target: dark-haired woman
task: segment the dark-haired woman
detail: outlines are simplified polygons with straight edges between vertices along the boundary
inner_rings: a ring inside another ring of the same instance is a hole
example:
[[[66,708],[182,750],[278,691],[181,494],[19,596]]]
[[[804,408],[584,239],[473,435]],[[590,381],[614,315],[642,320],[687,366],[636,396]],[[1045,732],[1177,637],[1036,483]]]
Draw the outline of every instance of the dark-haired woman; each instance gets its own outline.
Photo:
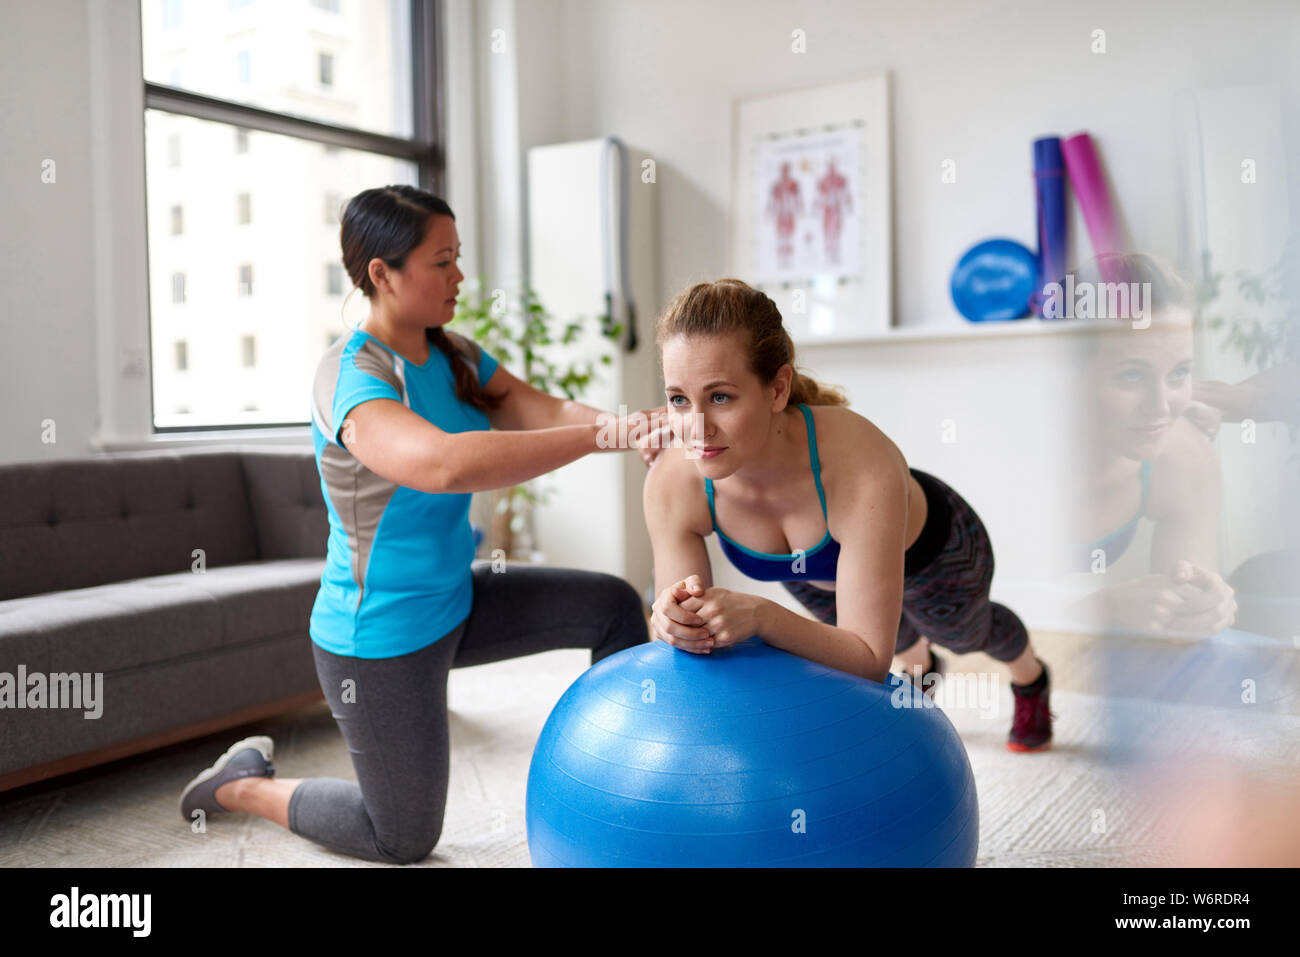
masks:
[[[683,444],[661,453],[645,481],[644,508],[653,546],[657,596],[651,620],[653,638],[701,655],[756,635],[767,644],[873,681],[883,681],[894,660],[925,675],[922,686],[931,685],[938,665],[929,643],[963,653],[980,650],[1008,667],[1016,704],[1007,746],[1014,751],[1037,751],[1051,746],[1048,669],[1034,654],[1026,628],[1012,610],[988,599],[994,558],[987,532],[975,510],[944,481],[908,465],[897,446],[870,421],[847,408],[845,395],[795,371],[793,345],[773,300],[741,281],[726,279],[692,286],[679,295],[661,316],[656,330],[668,406]],[[716,532],[726,558],[749,578],[782,583],[813,615],[814,621],[760,596],[713,586],[705,538]]]
[[[348,201],[340,232],[344,265],[370,305],[368,318],[325,352],[312,385],[312,433],[330,525],[327,559],[309,628],[320,684],[352,756],[357,782],[325,778],[275,779],[270,737],[240,740],[188,785],[180,798],[182,815],[238,810],[268,818],[317,843],[358,858],[397,863],[419,862],[431,852],[441,835],[448,784],[449,750],[446,687],[448,670],[561,648],[590,648],[592,662],[649,639],[641,599],[632,585],[614,575],[541,566],[477,564],[468,511],[472,492],[513,486],[604,448],[611,430],[602,411],[545,394],[514,377],[471,340],[441,328],[452,318],[461,275],[455,218],[445,202],[409,186],[368,189]],[[638,440],[639,419],[628,420],[629,443]]]

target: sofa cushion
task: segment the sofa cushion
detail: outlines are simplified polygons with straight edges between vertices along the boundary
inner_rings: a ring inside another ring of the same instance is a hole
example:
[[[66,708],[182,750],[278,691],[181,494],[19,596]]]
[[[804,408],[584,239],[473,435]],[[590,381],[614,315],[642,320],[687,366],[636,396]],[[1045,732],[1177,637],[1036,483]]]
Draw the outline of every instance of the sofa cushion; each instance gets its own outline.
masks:
[[[45,594],[0,602],[0,671],[14,672],[18,664],[26,664],[29,671],[112,673],[293,633],[305,635],[324,563],[324,559],[295,559],[220,567]]]
[[[202,588],[216,605],[221,615],[222,633],[221,644],[229,646],[291,634],[300,635],[304,643],[309,643],[308,628],[325,563],[324,558],[301,558],[249,563],[211,570],[189,585]]]
[[[0,776],[34,765],[100,749],[308,692],[320,692],[310,645],[305,636],[295,635],[213,652],[202,657],[160,662],[105,677],[102,686],[102,712],[97,719],[87,720],[84,709],[55,709],[0,711]],[[110,840],[101,833],[95,840]]]
[[[243,471],[257,539],[258,557],[263,560],[312,557],[325,558],[329,534],[329,522],[321,485],[321,478],[312,452],[299,450],[276,451],[260,450],[242,452]]]
[[[0,600],[87,587],[170,573],[189,573],[196,549],[202,549],[207,568],[258,560],[258,547],[239,452],[194,452],[102,457],[0,466]]]

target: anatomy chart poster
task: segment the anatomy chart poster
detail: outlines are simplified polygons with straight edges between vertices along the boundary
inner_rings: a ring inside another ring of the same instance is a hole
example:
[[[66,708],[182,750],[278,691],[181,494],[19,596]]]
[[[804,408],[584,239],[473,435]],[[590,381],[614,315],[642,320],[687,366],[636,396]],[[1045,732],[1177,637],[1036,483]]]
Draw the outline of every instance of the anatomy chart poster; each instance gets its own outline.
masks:
[[[757,139],[754,150],[753,193],[754,259],[758,283],[801,282],[814,279],[856,276],[862,271],[862,212],[865,208],[862,168],[862,128],[849,126],[813,133]]]

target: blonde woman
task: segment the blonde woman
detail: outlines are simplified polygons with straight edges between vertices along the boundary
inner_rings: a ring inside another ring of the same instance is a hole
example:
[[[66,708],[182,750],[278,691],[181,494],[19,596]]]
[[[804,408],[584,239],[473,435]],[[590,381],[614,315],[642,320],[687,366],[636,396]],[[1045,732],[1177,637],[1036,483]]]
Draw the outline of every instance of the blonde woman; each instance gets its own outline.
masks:
[[[875,681],[883,681],[895,656],[905,668],[933,675],[941,669],[930,643],[961,653],[981,650],[1008,667],[1016,708],[1007,744],[1014,751],[1037,751],[1051,746],[1048,670],[1033,651],[1026,628],[1013,611],[988,599],[994,563],[989,537],[978,515],[958,493],[934,475],[909,467],[899,448],[869,420],[847,408],[845,396],[795,371],[793,345],[773,300],[737,279],[696,284],[680,294],[661,316],[656,329],[669,415],[676,415],[679,442],[659,455],[647,476],[643,503],[654,550],[656,588],[651,635],[689,653],[706,654],[753,636],[784,650]],[[713,586],[705,538],[716,532],[726,558],[750,578],[781,582],[817,619],[809,619],[763,597]]]

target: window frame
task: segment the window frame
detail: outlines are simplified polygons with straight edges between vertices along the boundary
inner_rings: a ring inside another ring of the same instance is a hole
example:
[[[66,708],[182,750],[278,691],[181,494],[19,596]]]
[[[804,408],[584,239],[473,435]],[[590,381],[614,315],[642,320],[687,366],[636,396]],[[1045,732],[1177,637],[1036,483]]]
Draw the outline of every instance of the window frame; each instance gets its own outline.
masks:
[[[416,165],[418,187],[440,196],[445,192],[446,173],[444,77],[440,76],[439,58],[445,21],[442,0],[409,0],[411,36],[412,136],[396,136],[278,112],[143,79],[143,113],[153,110],[226,124],[234,130],[256,130],[335,147],[357,150],[405,160]],[[292,422],[157,426],[155,386],[151,372],[148,383],[149,405],[149,435],[234,431],[245,432],[271,431],[310,426],[309,419]],[[153,354],[152,301],[147,303],[149,354]],[[146,233],[146,272],[149,267]],[[146,173],[145,194],[149,188]]]

